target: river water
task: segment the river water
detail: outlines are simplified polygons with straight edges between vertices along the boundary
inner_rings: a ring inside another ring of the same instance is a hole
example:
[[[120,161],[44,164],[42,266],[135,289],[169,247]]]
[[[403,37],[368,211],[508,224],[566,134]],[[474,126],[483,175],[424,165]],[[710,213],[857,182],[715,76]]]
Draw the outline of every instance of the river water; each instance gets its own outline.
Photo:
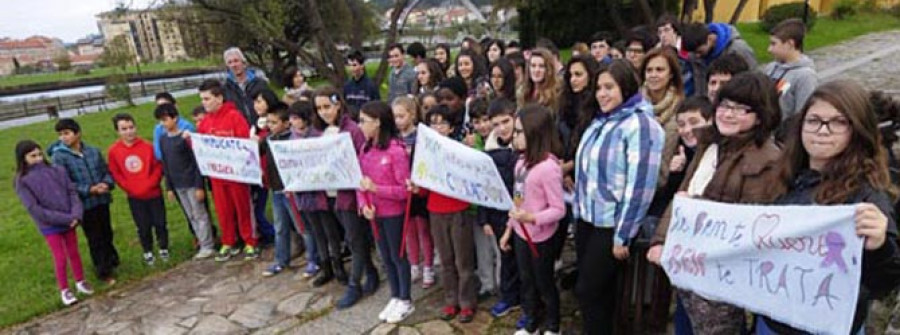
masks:
[[[20,102],[24,100],[32,100],[40,98],[53,97],[63,97],[73,95],[80,95],[92,93],[101,93],[104,89],[104,85],[92,85],[87,86],[31,93],[5,96],[0,96],[0,102]],[[144,85],[154,84],[171,83],[187,80],[213,78],[218,79],[222,79],[226,76],[224,72],[217,72],[197,75],[169,78],[150,80],[145,80]],[[133,92],[141,89],[141,82],[133,82],[129,84]],[[148,94],[155,95],[156,92],[147,92]]]

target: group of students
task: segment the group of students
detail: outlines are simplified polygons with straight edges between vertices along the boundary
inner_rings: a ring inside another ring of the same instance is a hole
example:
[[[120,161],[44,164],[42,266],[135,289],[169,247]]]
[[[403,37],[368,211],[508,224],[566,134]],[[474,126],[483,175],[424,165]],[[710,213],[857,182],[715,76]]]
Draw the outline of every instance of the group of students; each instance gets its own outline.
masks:
[[[638,245],[646,244],[650,262],[658,265],[670,218],[669,207],[676,194],[727,203],[768,204],[857,204],[856,233],[866,238],[860,296],[852,333],[862,332],[870,301],[895,288],[900,280],[900,263],[894,207],[897,191],[887,166],[896,163],[885,137],[895,139],[893,118],[899,104],[844,80],[818,85],[810,59],[802,54],[805,25],[790,19],[773,28],[769,50],[776,61],[758,71],[753,53],[734,28],[723,23],[682,25],[670,16],[661,17],[655,34],[641,26],[616,43],[605,32],[574,48],[572,59],[563,64],[553,43],[543,39],[531,51],[501,40],[464,40],[452,67],[448,45],[437,45],[431,59],[422,44],[388,46],[391,71],[386,102],[366,76],[360,51],[347,56],[351,76],[341,90],[327,86],[312,90],[299,70],[288,71],[286,93],[280,100],[248,66],[239,49],[228,49],[224,57],[230,73],[225,84],[209,79],[199,89],[202,106],[194,110],[197,127],[181,117],[170,94],[157,95],[157,124],[152,145],[137,137],[132,116],[117,114],[112,121],[120,139],[108,149],[108,166],[97,148],[83,144],[78,123],[68,118],[56,123],[61,142],[51,146],[52,166],[43,158],[39,144],[23,140],[16,148],[17,167],[16,190],[51,247],[64,303],[75,302],[66,275],[67,258],[74,269],[77,291],[89,294],[78,257],[74,226],[83,226],[99,277],[109,281],[118,262],[109,221],[109,193],[116,184],[127,194],[147,263],[153,263],[153,232],[159,244],[158,258],[169,258],[161,179],[168,196],[181,204],[200,249],[195,257],[226,261],[242,252],[247,260],[259,257],[259,236],[269,235],[275,247],[274,261],[262,274],[271,277],[290,267],[292,232],[301,234],[308,264],[302,275],[319,287],[335,279],[348,288],[335,307],[345,309],[378,290],[379,274],[370,252],[375,242],[392,295],[377,318],[395,324],[414,312],[410,286],[419,279],[427,289],[439,279],[444,292],[443,319],[472,322],[480,296],[500,293],[490,313],[498,318],[521,306],[516,334],[560,333],[560,293],[557,283],[557,264],[570,232],[574,234],[576,257],[575,291],[585,334],[612,334],[617,306],[617,276]],[[419,123],[486,154],[493,160],[515,205],[509,212],[479,206],[413,185],[409,178]],[[350,134],[364,176],[358,190],[285,191],[268,142],[339,135]],[[201,176],[190,147],[192,132],[259,141],[264,184],[259,187]],[[676,334],[734,334],[748,331],[743,309],[677,289]],[[757,334],[790,334],[803,332],[761,315],[750,325]],[[211,189],[222,242],[218,252],[206,201],[207,182]],[[262,223],[270,191],[274,225],[266,229]],[[343,247],[350,250],[350,271],[343,268]],[[620,56],[613,52],[615,44],[624,46]],[[440,273],[435,274],[435,256],[440,260]],[[404,53],[411,56],[415,66],[406,63]]]

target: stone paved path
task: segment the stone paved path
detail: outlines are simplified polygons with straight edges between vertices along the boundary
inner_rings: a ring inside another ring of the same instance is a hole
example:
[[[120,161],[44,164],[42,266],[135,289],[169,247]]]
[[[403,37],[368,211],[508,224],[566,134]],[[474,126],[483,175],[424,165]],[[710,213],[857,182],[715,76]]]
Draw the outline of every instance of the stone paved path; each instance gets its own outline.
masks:
[[[304,259],[295,259],[294,267],[273,278],[261,278],[260,273],[273,257],[268,249],[260,262],[233,261],[223,264],[207,261],[187,262],[168,272],[87,300],[75,306],[2,331],[7,334],[353,334],[511,334],[519,314],[515,312],[494,321],[486,311],[496,300],[490,299],[479,304],[482,308],[473,323],[446,322],[437,318],[442,299],[439,287],[424,291],[417,284],[412,292],[417,311],[400,325],[381,324],[375,317],[388,299],[386,281],[374,296],[367,297],[351,309],[336,311],[332,303],[342,295],[343,287],[336,283],[315,289],[299,275]],[[884,90],[900,96],[900,51],[900,46],[895,41],[900,40],[900,30],[868,35],[843,43],[811,52],[819,71],[828,77],[823,79],[847,78],[859,81],[868,88]],[[577,317],[573,294],[565,290],[562,294],[563,333],[573,333]],[[890,307],[881,307],[881,325],[890,317]],[[851,62],[867,56],[863,61]]]

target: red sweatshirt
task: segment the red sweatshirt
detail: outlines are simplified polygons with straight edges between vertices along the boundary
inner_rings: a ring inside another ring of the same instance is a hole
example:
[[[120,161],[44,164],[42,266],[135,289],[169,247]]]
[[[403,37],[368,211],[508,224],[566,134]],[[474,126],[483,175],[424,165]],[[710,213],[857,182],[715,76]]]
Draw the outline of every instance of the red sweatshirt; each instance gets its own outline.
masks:
[[[436,192],[428,191],[420,192],[421,196],[423,192],[428,194],[426,207],[429,212],[441,214],[453,213],[463,211],[469,207],[469,203],[446,196]]]
[[[198,133],[203,134],[225,137],[249,138],[249,126],[246,120],[241,113],[236,108],[232,102],[225,102],[217,111],[208,113],[198,125]]]
[[[126,193],[128,197],[136,199],[150,199],[160,196],[162,192],[160,185],[162,174],[162,166],[155,158],[152,144],[138,137],[130,147],[121,140],[116,141],[108,150],[108,160],[109,170],[114,180]]]

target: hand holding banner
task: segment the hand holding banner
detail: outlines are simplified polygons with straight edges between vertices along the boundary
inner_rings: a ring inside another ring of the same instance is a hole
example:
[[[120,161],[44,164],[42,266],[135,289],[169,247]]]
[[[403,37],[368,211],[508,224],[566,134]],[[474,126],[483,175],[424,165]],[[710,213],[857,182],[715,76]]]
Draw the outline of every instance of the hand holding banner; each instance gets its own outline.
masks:
[[[258,142],[248,139],[215,136],[192,133],[191,137],[192,149],[195,155],[201,174],[208,177],[250,184],[262,185],[262,172],[260,163]]]
[[[284,141],[269,141],[270,154],[272,154],[286,191],[300,192],[305,191],[351,189],[358,189],[362,176],[357,155],[351,138],[348,133],[341,133],[337,135],[306,139],[300,139]]]
[[[488,155],[442,135],[421,123],[417,130],[417,136],[411,181],[417,185],[444,195],[479,205],[504,210],[512,209],[512,201],[493,161]]]
[[[725,204],[677,196],[674,201],[671,221],[661,259],[662,265],[674,286],[699,294],[708,299],[730,303],[809,332],[831,334],[848,334],[852,325],[860,285],[863,239],[856,235],[854,222],[855,206],[760,206]]]

